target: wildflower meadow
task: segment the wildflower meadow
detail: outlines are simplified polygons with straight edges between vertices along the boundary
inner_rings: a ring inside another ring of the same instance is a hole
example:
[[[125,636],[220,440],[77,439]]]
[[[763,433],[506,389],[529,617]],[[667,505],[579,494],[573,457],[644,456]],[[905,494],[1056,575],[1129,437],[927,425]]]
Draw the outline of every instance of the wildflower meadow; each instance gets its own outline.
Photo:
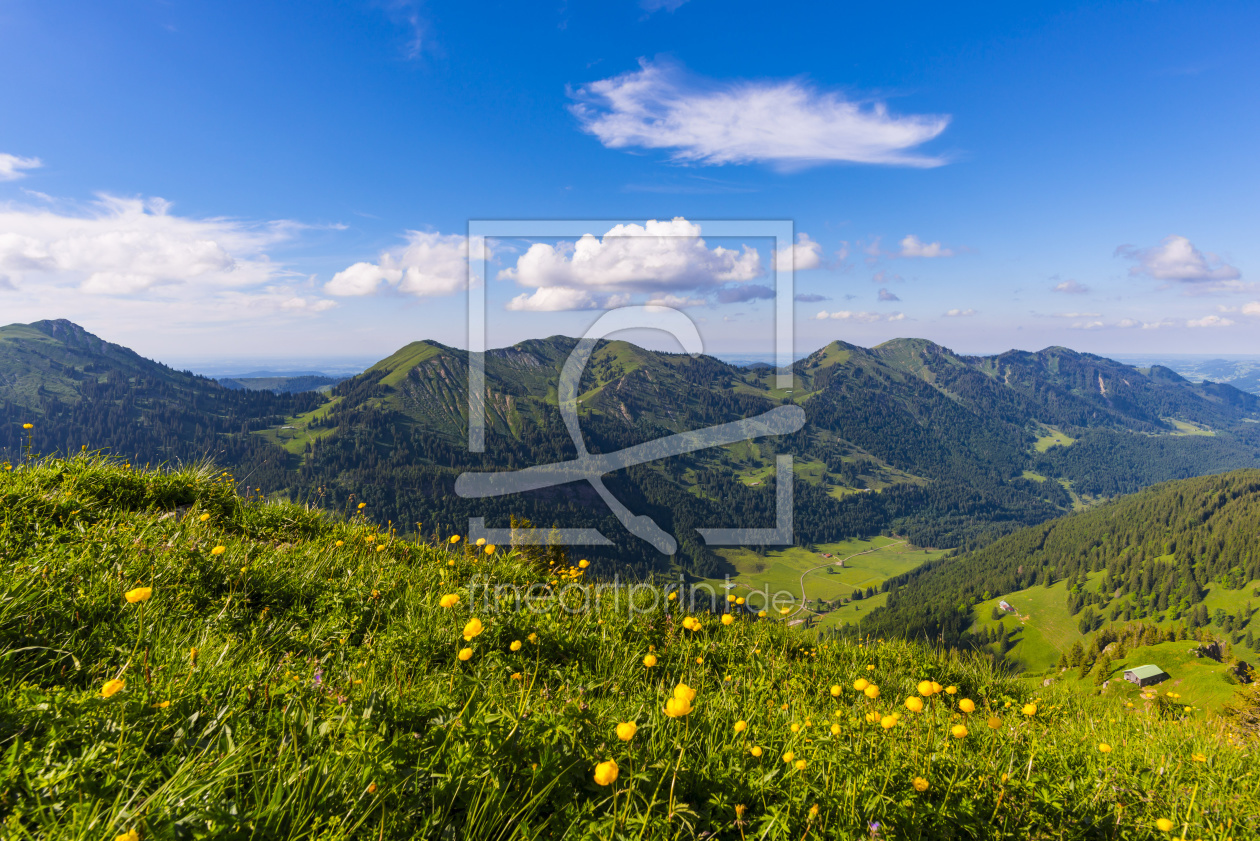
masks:
[[[145,471],[85,453],[72,459],[32,460],[0,473],[0,824],[7,839],[394,838],[1051,839],[1253,838],[1260,834],[1260,796],[1252,742],[1234,737],[1222,719],[1156,701],[1132,706],[999,673],[986,661],[917,642],[871,639],[823,642],[724,600],[700,610],[665,597],[630,613],[618,594],[593,596],[580,611],[543,598],[525,608],[504,594],[485,601],[485,582],[555,593],[565,585],[587,588],[616,571],[530,551],[471,543],[457,533],[422,542],[374,524],[364,505],[339,513],[239,497],[233,477],[209,466]]]

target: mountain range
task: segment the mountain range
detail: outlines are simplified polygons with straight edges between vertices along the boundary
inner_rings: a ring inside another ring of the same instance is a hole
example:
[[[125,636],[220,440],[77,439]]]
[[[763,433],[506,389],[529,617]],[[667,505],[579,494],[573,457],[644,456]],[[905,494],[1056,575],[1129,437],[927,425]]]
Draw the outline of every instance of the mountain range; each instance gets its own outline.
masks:
[[[772,368],[735,366],[710,357],[654,352],[619,340],[599,343],[578,388],[580,424],[590,453],[608,453],[668,435],[750,417],[789,402],[804,409],[806,426],[792,435],[765,437],[628,468],[606,477],[607,487],[636,513],[649,515],[681,543],[673,564],[700,574],[720,574],[723,562],[700,538],[696,528],[774,526],[774,456],[794,456],[795,540],[803,544],[895,531],[920,546],[975,548],[1016,530],[1161,481],[1260,465],[1260,398],[1224,384],[1190,382],[1165,367],[1138,368],[1061,347],[980,357],[960,355],[923,339],[897,339],[869,349],[836,340],[792,365],[793,389],[776,389]],[[454,479],[465,470],[512,469],[573,459],[577,451],[557,411],[558,373],[578,340],[557,335],[486,352],[486,452],[467,452],[467,353],[435,342],[416,341],[323,394],[240,390],[153,362],[63,320],[0,328],[0,454],[18,459],[26,440],[21,423],[35,423],[32,442],[37,453],[106,447],[126,459],[145,463],[213,457],[256,490],[350,510],[365,502],[366,515],[411,531],[464,532],[468,516],[485,516],[489,526],[506,526],[514,515],[541,526],[598,527],[615,545],[590,549],[642,571],[666,569],[671,562],[623,530],[588,484],[579,483],[517,496],[470,501],[454,493]]]

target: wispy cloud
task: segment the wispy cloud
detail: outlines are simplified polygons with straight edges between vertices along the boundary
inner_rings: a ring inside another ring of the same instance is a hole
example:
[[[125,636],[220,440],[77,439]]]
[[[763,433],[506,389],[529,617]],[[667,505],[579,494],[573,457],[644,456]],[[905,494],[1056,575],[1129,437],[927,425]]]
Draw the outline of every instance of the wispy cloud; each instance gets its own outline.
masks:
[[[570,107],[584,129],[610,148],[668,149],[675,161],[713,165],[763,163],[790,169],[832,162],[934,167],[945,163],[945,159],[912,151],[943,132],[950,117],[938,115],[892,116],[884,103],[851,101],[837,92],[820,90],[802,81],[718,81],[693,78],[672,62],[641,60],[640,69],[583,86],[571,92],[576,104]]]
[[[689,0],[640,0],[640,7],[650,14],[662,10],[674,12]]]
[[[947,311],[944,315],[946,317],[970,317],[976,315],[977,311],[974,309],[963,309],[955,308]]]
[[[824,310],[817,313],[814,318],[818,320],[839,320],[854,321],[863,323],[890,322],[905,320],[905,315],[900,312],[888,314],[860,311],[845,311],[845,310],[830,312]]]
[[[1065,294],[1086,294],[1090,292],[1090,288],[1075,280],[1071,279],[1061,282],[1052,287],[1052,291]]]
[[[940,242],[924,243],[915,235],[908,235],[901,240],[899,256],[906,258],[936,258],[952,256],[954,252],[950,249],[943,246]]]
[[[38,168],[43,165],[41,159],[34,157],[21,157],[6,153],[0,153],[0,182],[16,180],[25,176],[27,170]]]

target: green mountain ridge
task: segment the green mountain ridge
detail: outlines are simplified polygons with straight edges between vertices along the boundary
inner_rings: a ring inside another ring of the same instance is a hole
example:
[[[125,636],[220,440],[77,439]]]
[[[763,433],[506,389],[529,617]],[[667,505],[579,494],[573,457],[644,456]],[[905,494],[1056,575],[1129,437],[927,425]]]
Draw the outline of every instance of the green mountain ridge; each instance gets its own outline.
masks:
[[[5,328],[0,346],[0,396],[9,419],[0,447],[12,459],[23,445],[19,420],[37,419],[37,451],[73,451],[80,442],[154,462],[201,452],[217,456],[264,492],[338,507],[366,502],[376,518],[417,528],[463,531],[470,516],[484,516],[491,527],[505,527],[514,514],[540,524],[596,527],[617,543],[611,554],[639,570],[679,566],[703,575],[720,575],[727,566],[695,532],[701,527],[768,527],[774,523],[774,457],[789,452],[795,460],[795,535],[800,546],[892,532],[927,547],[973,547],[1085,505],[1159,481],[1258,465],[1260,399],[1225,386],[1190,383],[1156,368],[1150,372],[1061,348],[969,358],[922,339],[896,339],[870,349],[836,341],[792,365],[793,389],[777,389],[773,369],[737,367],[711,357],[651,351],[620,340],[598,343],[579,387],[581,428],[590,452],[611,452],[671,434],[751,417],[789,401],[805,409],[806,427],[793,435],[758,439],[621,470],[606,479],[614,494],[679,537],[681,553],[668,560],[628,535],[585,482],[507,498],[464,500],[454,493],[454,479],[465,470],[514,469],[574,458],[575,447],[559,416],[556,390],[560,370],[578,340],[557,335],[488,351],[485,355],[487,430],[485,454],[467,452],[467,353],[432,341],[413,342],[322,396],[234,392],[124,352],[63,321]],[[97,381],[115,383],[107,400],[95,392]],[[107,366],[112,373],[87,376],[88,366]],[[29,398],[41,387],[59,397]]]

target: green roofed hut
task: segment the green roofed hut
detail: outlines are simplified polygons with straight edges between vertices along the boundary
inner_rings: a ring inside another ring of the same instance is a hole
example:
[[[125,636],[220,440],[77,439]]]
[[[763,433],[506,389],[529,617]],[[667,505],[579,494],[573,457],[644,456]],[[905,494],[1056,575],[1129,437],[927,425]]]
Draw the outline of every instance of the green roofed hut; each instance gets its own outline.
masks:
[[[1139,686],[1145,686],[1159,683],[1171,677],[1156,665],[1144,665],[1124,670],[1124,679]]]

